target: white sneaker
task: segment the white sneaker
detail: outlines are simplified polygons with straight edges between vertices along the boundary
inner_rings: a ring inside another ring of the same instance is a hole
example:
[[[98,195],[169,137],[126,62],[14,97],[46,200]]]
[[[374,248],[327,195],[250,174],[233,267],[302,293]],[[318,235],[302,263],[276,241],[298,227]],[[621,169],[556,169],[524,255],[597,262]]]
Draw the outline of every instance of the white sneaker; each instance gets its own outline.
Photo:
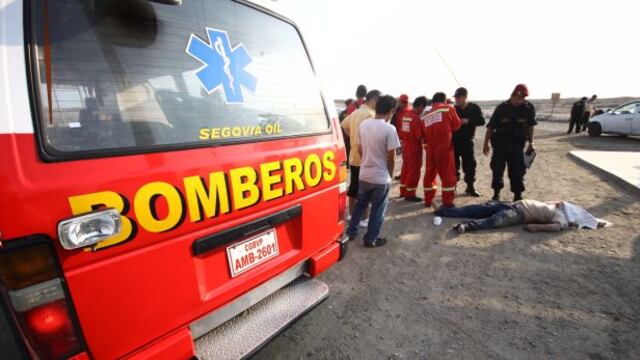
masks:
[[[364,228],[368,228],[368,225],[369,221],[367,220],[361,220],[359,223],[359,227]]]

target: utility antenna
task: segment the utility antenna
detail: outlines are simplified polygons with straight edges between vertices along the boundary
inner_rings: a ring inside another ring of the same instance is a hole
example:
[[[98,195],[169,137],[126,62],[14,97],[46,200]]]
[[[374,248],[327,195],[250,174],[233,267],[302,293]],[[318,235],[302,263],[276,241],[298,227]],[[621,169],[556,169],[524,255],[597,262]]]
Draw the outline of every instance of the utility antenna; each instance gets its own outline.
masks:
[[[443,56],[440,52],[437,47],[434,47],[434,51],[437,53],[441,60],[445,65],[454,79],[455,81],[458,85],[460,87],[462,86],[459,81],[452,69]]]

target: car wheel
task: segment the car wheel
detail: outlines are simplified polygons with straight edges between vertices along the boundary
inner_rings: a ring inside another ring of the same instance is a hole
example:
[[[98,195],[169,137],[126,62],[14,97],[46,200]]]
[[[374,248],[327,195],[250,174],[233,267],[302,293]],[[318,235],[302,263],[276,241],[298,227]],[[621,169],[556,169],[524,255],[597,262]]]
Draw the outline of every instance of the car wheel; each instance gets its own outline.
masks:
[[[602,132],[601,124],[597,122],[591,122],[588,126],[588,135],[594,137],[599,136],[603,133]]]

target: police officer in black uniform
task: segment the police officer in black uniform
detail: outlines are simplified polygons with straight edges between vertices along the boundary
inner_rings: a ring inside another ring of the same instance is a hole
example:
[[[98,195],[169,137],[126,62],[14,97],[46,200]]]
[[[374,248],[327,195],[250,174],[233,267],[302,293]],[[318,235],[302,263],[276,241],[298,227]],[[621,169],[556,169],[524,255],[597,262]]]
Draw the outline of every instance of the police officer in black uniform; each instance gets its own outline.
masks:
[[[456,112],[462,121],[462,124],[459,130],[453,134],[453,140],[455,156],[455,162],[458,182],[460,179],[460,166],[464,172],[464,180],[467,185],[465,193],[475,197],[480,197],[481,195],[475,188],[476,160],[474,154],[474,139],[477,126],[482,126],[486,123],[481,110],[477,104],[467,101],[468,92],[466,88],[461,87],[456,90],[454,95]]]
[[[580,133],[582,123],[585,115],[585,111],[586,107],[587,97],[583,97],[582,99],[574,103],[571,109],[570,116],[570,123],[569,128],[567,134],[570,134],[575,126],[575,133]]]
[[[493,176],[492,185],[494,192],[493,200],[500,201],[500,192],[504,185],[503,178],[505,167],[508,167],[508,175],[510,180],[511,190],[514,194],[514,201],[521,200],[525,188],[523,180],[526,170],[524,159],[526,141],[528,142],[527,153],[535,151],[533,140],[534,126],[538,124],[535,119],[535,107],[525,99],[528,95],[528,90],[525,84],[518,84],[513,91],[510,99],[497,106],[487,125],[487,130],[484,143],[483,154],[488,155],[490,151],[489,142],[494,151],[491,160],[491,167]]]

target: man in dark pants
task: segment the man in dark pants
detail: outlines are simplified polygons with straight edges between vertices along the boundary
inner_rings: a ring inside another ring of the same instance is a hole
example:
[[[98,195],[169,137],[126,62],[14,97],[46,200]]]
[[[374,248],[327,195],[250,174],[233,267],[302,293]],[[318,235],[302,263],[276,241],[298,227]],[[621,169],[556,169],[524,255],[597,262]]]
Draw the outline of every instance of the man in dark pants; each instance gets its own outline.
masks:
[[[514,201],[522,200],[522,194],[525,190],[523,179],[526,171],[524,160],[525,143],[529,142],[526,152],[531,153],[535,151],[533,140],[534,126],[538,124],[535,119],[535,110],[534,105],[524,99],[528,96],[528,90],[525,84],[518,84],[513,91],[510,99],[497,106],[487,126],[483,150],[484,155],[488,155],[493,146],[493,152],[491,160],[492,177],[492,187],[494,191],[493,200],[500,201],[500,192],[504,185],[503,177],[505,169],[508,165],[508,175],[510,180],[511,190],[514,194]]]
[[[574,103],[571,109],[570,116],[570,121],[569,128],[566,134],[570,134],[573,130],[575,125],[575,133],[579,133],[580,131],[584,116],[587,98],[583,97],[582,99]]]
[[[584,111],[583,118],[581,122],[582,127],[579,132],[585,131],[587,130],[589,122],[591,116],[595,111],[595,102],[597,99],[597,95],[593,94],[591,98],[585,101],[585,106]]]
[[[480,197],[481,195],[475,188],[474,184],[475,182],[476,162],[474,152],[474,139],[477,126],[482,126],[486,123],[479,105],[467,101],[467,97],[468,93],[466,88],[462,87],[457,89],[454,95],[455,101],[455,109],[463,124],[458,131],[453,134],[453,140],[455,155],[455,163],[457,174],[457,180],[460,181],[460,169],[461,165],[464,172],[464,180],[467,185],[465,193],[475,197]]]
[[[345,145],[347,158],[347,167],[349,167],[349,163],[350,147],[351,149],[350,142],[350,138],[347,133],[343,130],[342,129],[343,135],[343,137]],[[347,109],[354,101],[354,100],[350,98],[345,101],[345,105],[346,107],[339,115],[339,120],[341,124],[348,115],[347,113]]]

